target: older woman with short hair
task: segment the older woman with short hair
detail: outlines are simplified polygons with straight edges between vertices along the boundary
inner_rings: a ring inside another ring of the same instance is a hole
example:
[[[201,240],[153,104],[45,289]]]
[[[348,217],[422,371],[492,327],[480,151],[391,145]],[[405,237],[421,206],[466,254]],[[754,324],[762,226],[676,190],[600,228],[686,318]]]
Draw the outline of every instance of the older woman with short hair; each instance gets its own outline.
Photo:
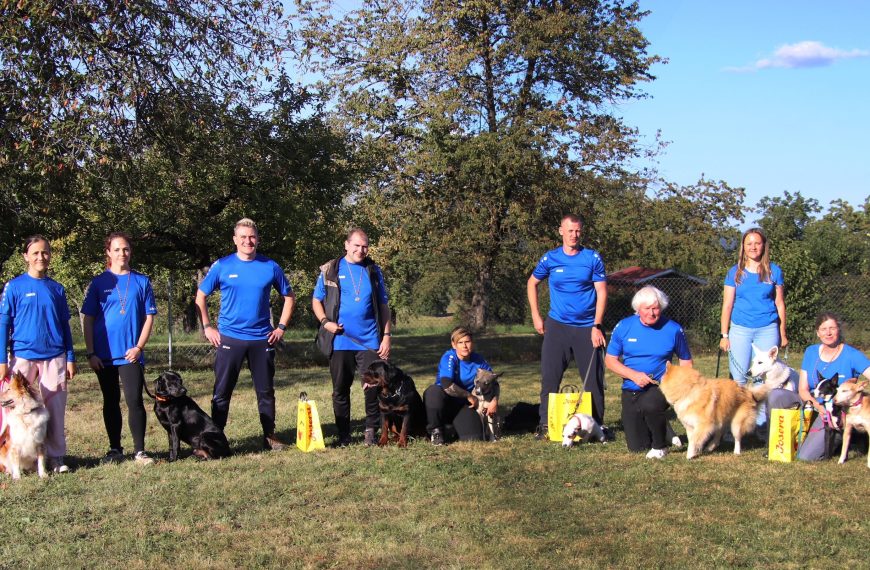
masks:
[[[623,378],[622,393],[622,420],[629,450],[637,452],[648,451],[646,458],[662,459],[667,453],[667,440],[668,424],[666,412],[669,405],[657,386],[669,361],[676,355],[680,365],[693,365],[687,340],[681,326],[662,314],[668,305],[668,297],[660,290],[650,285],[637,291],[631,302],[636,314],[620,321],[613,331],[605,359],[605,367]]]

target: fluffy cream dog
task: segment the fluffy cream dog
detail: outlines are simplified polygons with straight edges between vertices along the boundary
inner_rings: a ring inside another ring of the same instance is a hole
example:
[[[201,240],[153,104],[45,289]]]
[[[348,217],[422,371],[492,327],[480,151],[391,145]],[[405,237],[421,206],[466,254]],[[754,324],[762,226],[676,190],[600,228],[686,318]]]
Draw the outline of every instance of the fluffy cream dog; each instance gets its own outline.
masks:
[[[765,399],[771,388],[767,383],[749,388],[742,387],[733,381],[724,379],[711,379],[703,377],[700,372],[690,367],[667,364],[667,369],[661,380],[660,388],[667,401],[672,405],[688,436],[687,459],[693,458],[700,454],[704,443],[710,440],[705,449],[710,452],[718,446],[725,428],[729,426],[735,442],[734,453],[741,454],[741,439],[755,428],[758,403]]]
[[[20,479],[23,468],[32,471],[35,467],[40,478],[47,477],[44,445],[49,418],[49,412],[45,409],[36,392],[22,375],[16,371],[0,394],[0,404],[5,410],[5,420],[6,426],[0,437],[0,467],[4,471],[10,473],[13,479]]]

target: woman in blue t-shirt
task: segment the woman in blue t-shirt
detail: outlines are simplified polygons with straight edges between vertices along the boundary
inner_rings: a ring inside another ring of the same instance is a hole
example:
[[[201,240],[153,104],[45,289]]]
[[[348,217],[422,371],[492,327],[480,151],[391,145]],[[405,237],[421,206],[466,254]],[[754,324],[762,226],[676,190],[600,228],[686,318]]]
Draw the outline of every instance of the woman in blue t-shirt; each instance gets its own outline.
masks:
[[[813,392],[820,379],[836,378],[838,384],[860,376],[870,379],[870,359],[859,350],[845,343],[842,336],[842,324],[838,316],[830,312],[823,312],[816,318],[816,334],[821,342],[806,349],[799,374],[798,393],[783,389],[772,390],[767,399],[771,409],[786,409],[801,405],[805,402],[810,403],[818,414],[798,452],[798,458],[807,461],[815,461],[824,458],[824,419],[826,411],[822,400],[814,397]]]
[[[723,302],[721,314],[721,350],[729,352],[730,370],[732,378],[742,385],[746,383],[748,369],[751,361],[753,344],[765,351],[775,346],[785,347],[788,343],[786,335],[786,312],[784,298],[784,280],[781,268],[770,261],[768,240],[760,228],[751,228],[743,234],[737,264],[729,270],[724,281]]]
[[[451,349],[445,352],[441,358],[435,383],[427,388],[423,397],[427,415],[427,430],[434,445],[444,444],[444,425],[452,423],[461,441],[483,440],[483,425],[477,412],[478,400],[473,394],[474,382],[478,369],[493,370],[483,357],[473,351],[473,340],[471,332],[463,327],[456,327],[451,334]],[[491,400],[487,408],[487,415],[494,416],[498,411],[498,396]]]
[[[72,337],[69,324],[70,316],[64,287],[48,276],[52,248],[47,239],[39,234],[26,239],[22,250],[28,271],[6,283],[0,303],[0,382],[10,372],[21,372],[31,383],[38,379],[42,400],[50,415],[45,446],[51,469],[56,473],[64,473],[69,470],[64,461],[66,450],[65,427],[65,412],[67,397],[67,383],[76,373]],[[7,350],[12,357],[7,360]]]
[[[605,366],[612,372],[623,378],[622,393],[622,418],[628,449],[635,452],[648,451],[646,458],[661,459],[667,454],[669,428],[666,412],[669,406],[658,386],[667,364],[676,354],[680,365],[692,366],[692,358],[684,331],[679,324],[662,315],[669,302],[667,296],[660,290],[650,285],[637,291],[632,300],[632,307],[637,314],[620,321],[613,330],[605,359]]]
[[[135,462],[146,465],[154,462],[145,452],[144,441],[146,417],[142,393],[144,384],[144,363],[143,352],[152,330],[156,308],[153,291],[148,277],[130,269],[131,249],[130,238],[125,233],[115,232],[106,237],[105,244],[107,270],[93,278],[87,290],[81,310],[88,362],[98,378],[103,397],[103,419],[108,436],[110,449],[103,459],[104,463],[116,463],[124,460],[121,438],[122,423],[119,382],[122,386],[128,411],[128,421],[134,444]]]

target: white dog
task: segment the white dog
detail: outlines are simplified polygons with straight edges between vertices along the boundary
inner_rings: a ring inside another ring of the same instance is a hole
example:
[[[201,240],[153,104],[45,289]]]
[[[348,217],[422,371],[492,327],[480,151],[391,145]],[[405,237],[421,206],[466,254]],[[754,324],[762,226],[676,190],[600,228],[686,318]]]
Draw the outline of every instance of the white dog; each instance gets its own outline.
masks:
[[[779,348],[775,346],[767,350],[760,349],[753,344],[752,347],[753,354],[749,372],[752,377],[762,377],[765,383],[772,388],[782,388],[793,392],[796,391],[798,382],[798,375],[796,371],[788,366],[784,361],[778,359],[778,354]]]
[[[579,436],[582,442],[586,443],[593,440],[604,443],[606,439],[605,435],[600,427],[592,417],[586,414],[578,413],[571,416],[568,421],[563,430],[563,439],[562,446],[569,449],[574,443],[574,438]]]

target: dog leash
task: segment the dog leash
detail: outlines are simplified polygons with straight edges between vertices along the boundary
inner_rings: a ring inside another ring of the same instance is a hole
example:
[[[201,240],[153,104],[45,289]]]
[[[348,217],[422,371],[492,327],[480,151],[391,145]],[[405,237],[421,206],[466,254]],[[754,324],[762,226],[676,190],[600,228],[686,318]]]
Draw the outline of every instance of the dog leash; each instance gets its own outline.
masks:
[[[343,336],[368,351],[380,356],[377,350],[372,349],[368,347],[360,340],[352,336],[345,333],[341,333],[341,335],[333,335],[336,336]]]
[[[745,381],[751,381],[752,384],[760,383],[764,380],[761,376],[755,377],[749,375],[747,371],[743,369],[741,365],[737,362],[735,357],[733,356],[733,352],[729,350],[728,352],[729,356],[729,363],[734,366],[735,370],[739,373],[741,379]]]
[[[579,395],[574,407],[574,409],[569,416],[570,417],[577,413],[581,404],[583,394],[586,392],[585,387],[585,383],[589,376],[593,362],[596,360],[596,357],[601,349],[601,347],[595,347],[592,354],[584,376],[582,379],[581,389],[574,385],[566,385],[565,388],[574,388]]]

